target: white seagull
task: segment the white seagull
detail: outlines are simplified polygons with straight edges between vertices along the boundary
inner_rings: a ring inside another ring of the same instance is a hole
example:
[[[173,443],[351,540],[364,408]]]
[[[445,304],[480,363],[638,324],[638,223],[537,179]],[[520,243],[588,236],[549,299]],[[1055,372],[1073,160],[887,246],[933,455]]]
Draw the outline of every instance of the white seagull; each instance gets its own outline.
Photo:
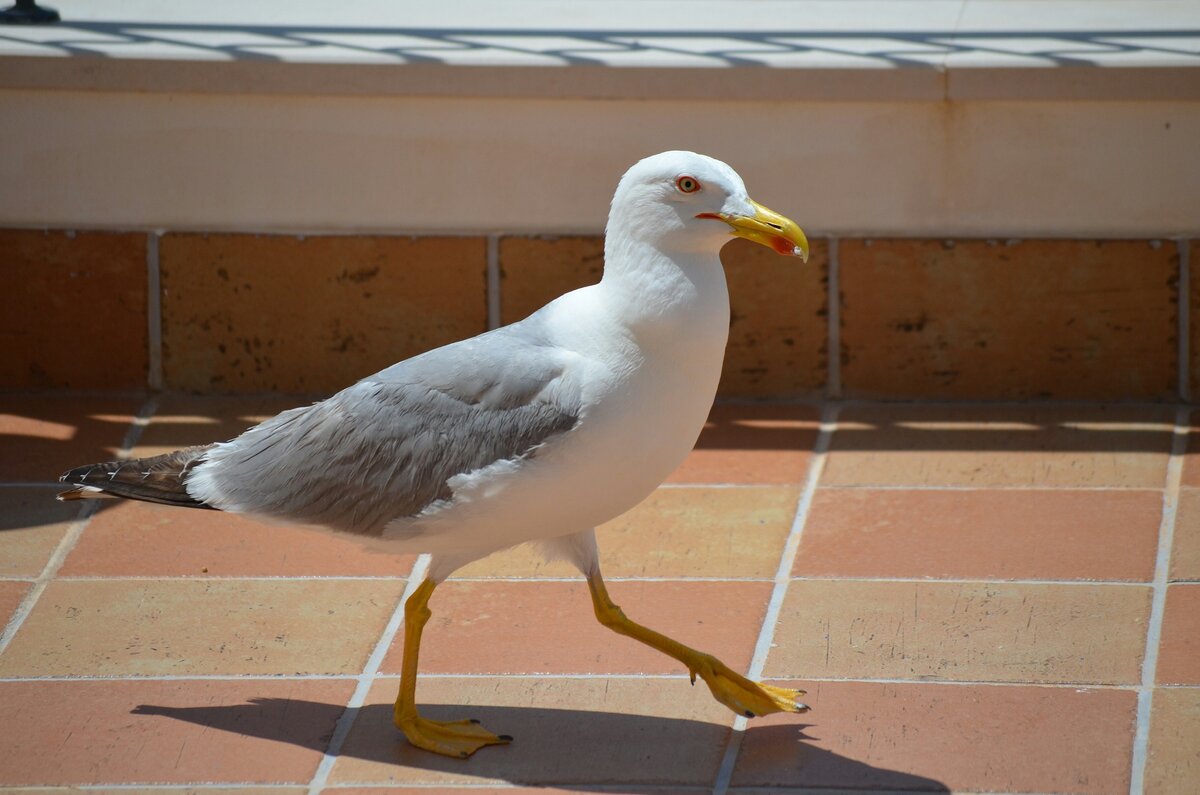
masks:
[[[639,504],[682,462],[698,438],[714,399],[728,335],[729,301],[719,251],[733,234],[807,261],[808,242],[797,224],[751,200],[738,173],[720,161],[688,151],[669,151],[643,159],[625,173],[613,198],[606,229],[604,273],[600,283],[565,294],[522,321],[408,359],[363,379],[322,402],[286,411],[246,431],[235,439],[149,458],[83,466],[65,473],[60,480],[73,485],[59,500],[114,496],[182,506],[208,508],[367,536],[398,551],[431,553],[428,575],[406,602],[402,677],[393,722],[416,747],[464,758],[484,746],[510,742],[473,721],[436,722],[419,716],[415,696],[419,645],[433,590],[457,568],[523,542],[539,542],[548,556],[570,560],[587,578],[596,616],[603,625],[673,657],[706,682],[714,697],[739,715],[753,717],[780,711],[803,712],[802,692],[749,681],[716,659],[633,622],[610,599],[601,576],[594,528]]]

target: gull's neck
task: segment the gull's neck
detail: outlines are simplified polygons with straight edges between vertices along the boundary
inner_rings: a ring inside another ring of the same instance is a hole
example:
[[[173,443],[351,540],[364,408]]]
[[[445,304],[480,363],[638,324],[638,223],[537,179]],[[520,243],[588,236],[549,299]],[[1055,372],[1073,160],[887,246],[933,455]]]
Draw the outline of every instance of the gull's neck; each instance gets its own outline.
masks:
[[[609,232],[605,242],[605,267],[600,287],[604,293],[608,310],[643,346],[659,340],[675,345],[680,335],[717,345],[723,351],[728,328],[729,307],[727,287],[718,252],[706,250],[667,250],[651,242]]]

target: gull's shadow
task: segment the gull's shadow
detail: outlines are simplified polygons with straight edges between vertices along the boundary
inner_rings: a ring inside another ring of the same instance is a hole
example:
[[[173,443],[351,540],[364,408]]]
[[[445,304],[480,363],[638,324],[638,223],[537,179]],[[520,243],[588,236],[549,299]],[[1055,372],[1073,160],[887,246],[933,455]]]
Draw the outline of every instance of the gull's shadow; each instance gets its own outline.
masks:
[[[584,710],[501,706],[421,705],[423,716],[441,721],[473,717],[494,731],[515,735],[512,746],[483,749],[466,761],[444,757],[412,748],[393,726],[391,704],[369,704],[356,710],[351,730],[338,752],[339,774],[354,780],[376,780],[382,777],[425,781],[466,776],[523,785],[554,785],[584,790],[621,785],[636,787],[662,785],[711,786],[730,731],[727,726],[695,720]],[[944,783],[913,774],[871,766],[818,747],[805,731],[811,724],[754,726],[747,731],[742,750],[752,748],[753,769],[738,767],[733,784],[949,792]],[[287,743],[324,753],[346,708],[342,705],[283,698],[253,698],[249,703],[195,707],[140,705],[132,714],[164,716],[218,730]]]

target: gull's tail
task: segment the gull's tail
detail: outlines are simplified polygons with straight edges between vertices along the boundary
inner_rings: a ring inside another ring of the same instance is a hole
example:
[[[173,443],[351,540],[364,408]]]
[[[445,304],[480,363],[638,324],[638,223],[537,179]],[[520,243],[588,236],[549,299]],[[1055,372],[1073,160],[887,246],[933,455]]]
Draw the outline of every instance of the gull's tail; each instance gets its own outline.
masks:
[[[65,501],[70,500],[119,497],[175,506],[206,508],[211,507],[193,497],[186,490],[186,480],[189,473],[195,466],[203,462],[207,453],[214,445],[190,447],[162,455],[138,459],[93,464],[75,468],[64,473],[59,480],[74,487],[58,494],[57,499]]]

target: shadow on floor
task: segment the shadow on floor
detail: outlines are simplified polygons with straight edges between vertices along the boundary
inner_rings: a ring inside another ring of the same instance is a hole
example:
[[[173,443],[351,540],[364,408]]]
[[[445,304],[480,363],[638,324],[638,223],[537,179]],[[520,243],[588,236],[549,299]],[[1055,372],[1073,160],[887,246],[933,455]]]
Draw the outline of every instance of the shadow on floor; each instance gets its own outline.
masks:
[[[438,721],[474,717],[493,730],[515,736],[512,746],[484,748],[466,761],[443,757],[412,748],[393,726],[391,704],[371,704],[356,710],[353,726],[339,754],[333,781],[461,781],[462,776],[528,785],[555,785],[584,790],[621,785],[635,787],[653,785],[711,786],[728,737],[729,727],[695,720],[581,710],[528,707],[421,705],[422,715]],[[815,726],[800,723],[750,727],[742,747],[754,746],[755,769],[737,767],[733,784],[745,786],[792,786],[948,792],[948,787],[939,781],[904,772],[874,767],[813,745],[805,730]],[[194,707],[140,705],[133,714],[162,716],[216,729],[324,751],[345,708],[338,704],[262,697],[243,704]]]
[[[940,452],[1169,453],[1174,437],[1174,406],[1159,404],[1073,404],[1048,402],[1019,404],[921,403],[850,404],[842,407],[831,447],[832,453]],[[68,396],[0,397],[0,482],[50,486],[69,467],[111,459],[127,429],[135,401],[108,400],[98,414],[93,399]],[[312,396],[164,397],[141,441],[165,450],[233,438],[260,418],[312,402]],[[815,446],[820,408],[812,405],[740,404],[717,403],[695,447],[703,451],[809,451]],[[62,520],[78,506],[54,507],[52,491],[36,504],[0,519],[0,530],[34,527]]]

